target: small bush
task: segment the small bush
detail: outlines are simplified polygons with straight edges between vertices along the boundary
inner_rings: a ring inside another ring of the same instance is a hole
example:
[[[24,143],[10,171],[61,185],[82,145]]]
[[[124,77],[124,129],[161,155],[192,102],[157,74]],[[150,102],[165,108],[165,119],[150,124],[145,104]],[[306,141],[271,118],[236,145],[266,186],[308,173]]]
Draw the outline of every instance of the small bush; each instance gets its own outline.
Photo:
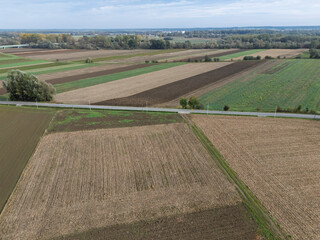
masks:
[[[89,57],[85,60],[85,63],[93,63],[93,59]]]
[[[183,109],[186,109],[188,105],[188,102],[186,98],[181,98],[180,100],[180,104]]]
[[[213,60],[207,55],[206,54],[204,61],[207,62],[211,62]]]
[[[214,58],[214,62],[219,62],[220,60],[220,58]]]
[[[145,63],[148,64],[151,62],[148,60],[146,60]]]
[[[158,63],[158,61],[156,60],[152,60],[152,63]]]
[[[265,58],[266,60],[271,59],[275,59],[273,57],[269,56],[265,56]]]
[[[223,109],[225,111],[227,111],[231,108],[227,105],[225,105]]]

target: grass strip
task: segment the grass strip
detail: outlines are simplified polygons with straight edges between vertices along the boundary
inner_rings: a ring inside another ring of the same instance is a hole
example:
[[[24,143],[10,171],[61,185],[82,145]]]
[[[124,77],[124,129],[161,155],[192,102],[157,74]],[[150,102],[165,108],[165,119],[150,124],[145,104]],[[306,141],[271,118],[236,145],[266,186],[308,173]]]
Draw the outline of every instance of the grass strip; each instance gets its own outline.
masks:
[[[226,55],[219,57],[220,61],[223,61],[228,59],[237,58],[243,56],[245,56],[257,53],[263,51],[265,51],[265,49],[252,49],[254,50],[250,50],[237,53],[231,54]]]
[[[213,159],[218,166],[227,177],[230,182],[235,184],[236,188],[240,195],[246,207],[250,213],[252,218],[255,220],[259,227],[259,232],[265,239],[270,240],[291,239],[291,237],[283,232],[279,225],[275,221],[268,213],[268,212],[265,208],[250,190],[239,178],[235,172],[231,168],[219,152],[213,145],[200,128],[197,127],[191,120],[187,119],[189,126],[201,142]]]
[[[121,79],[135,76],[144,74],[169,68],[186,64],[187,63],[162,63],[164,64],[159,64],[147,67],[148,66],[147,64],[145,68],[141,68],[127,71],[113,74],[96,77],[91,78],[83,79],[76,81],[60,84],[56,84],[55,86],[57,93],[60,93],[77,89],[96,85]]]
[[[30,65],[37,64],[46,63],[49,61],[43,60],[37,60],[35,61],[31,61],[23,62],[13,63],[0,65],[0,69],[3,68],[1,69],[5,68],[16,67]]]

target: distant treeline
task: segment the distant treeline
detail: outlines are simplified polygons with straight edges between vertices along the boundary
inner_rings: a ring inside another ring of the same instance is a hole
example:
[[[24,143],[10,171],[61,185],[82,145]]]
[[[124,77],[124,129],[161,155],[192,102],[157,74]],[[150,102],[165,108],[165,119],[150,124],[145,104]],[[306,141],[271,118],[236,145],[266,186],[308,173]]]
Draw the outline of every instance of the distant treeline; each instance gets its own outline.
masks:
[[[0,33],[0,44],[3,45],[21,44],[28,43],[33,47],[48,48],[69,48],[92,49],[135,49],[139,48],[148,49],[165,49],[169,48],[202,49],[211,49],[215,48],[222,49],[229,48],[252,49],[268,49],[272,48],[291,49],[303,48],[314,49],[320,49],[320,30],[270,30],[264,29],[256,30],[244,29],[235,30],[210,30],[167,32],[154,32],[143,35],[126,34],[112,35],[105,33],[93,33],[89,36],[74,36],[71,34],[53,34],[19,33]],[[199,38],[206,39],[205,41],[193,43],[192,38]],[[175,37],[185,38],[185,41],[179,41],[175,42]]]

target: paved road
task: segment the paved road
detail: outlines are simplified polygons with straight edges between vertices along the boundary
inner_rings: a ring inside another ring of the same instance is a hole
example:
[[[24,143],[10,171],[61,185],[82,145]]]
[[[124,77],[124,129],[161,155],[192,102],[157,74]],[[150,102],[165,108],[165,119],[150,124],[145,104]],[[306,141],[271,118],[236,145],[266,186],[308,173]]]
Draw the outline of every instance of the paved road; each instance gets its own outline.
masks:
[[[276,113],[250,112],[243,112],[221,111],[215,111],[199,110],[179,109],[163,108],[141,107],[133,107],[111,106],[84,105],[59,104],[49,103],[44,103],[24,102],[4,101],[0,101],[0,105],[5,105],[28,106],[50,107],[57,108],[70,108],[93,109],[117,110],[141,111],[165,112],[169,112],[185,114],[196,113],[203,114],[226,115],[250,116],[267,117],[283,117],[292,118],[315,119],[320,119],[320,115],[300,114],[280,113]]]

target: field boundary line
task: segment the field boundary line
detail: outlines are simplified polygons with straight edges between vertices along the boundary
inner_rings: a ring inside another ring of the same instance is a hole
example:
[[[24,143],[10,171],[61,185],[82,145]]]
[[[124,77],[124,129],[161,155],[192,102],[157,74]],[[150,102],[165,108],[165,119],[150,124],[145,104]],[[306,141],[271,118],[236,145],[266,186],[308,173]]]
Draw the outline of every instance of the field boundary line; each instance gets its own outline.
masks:
[[[267,210],[245,184],[238,176],[236,172],[231,168],[221,154],[213,145],[200,128],[187,116],[183,116],[183,117],[190,128],[211,156],[213,160],[225,175],[230,182],[234,185],[237,191],[242,199],[245,206],[259,227],[259,233],[263,235],[266,239],[271,240],[291,239],[291,236],[284,233],[280,226],[269,214]]]
[[[320,120],[320,115],[303,114],[285,113],[281,113],[259,112],[247,112],[225,111],[202,110],[184,109],[165,108],[147,107],[136,107],[114,106],[88,105],[59,104],[55,103],[43,103],[12,101],[0,101],[0,105],[5,105],[28,106],[40,107],[57,108],[66,108],[89,109],[112,110],[137,111],[141,111],[162,112],[167,112],[187,114],[198,114],[219,115],[242,116],[267,117],[293,118],[302,119],[307,119]]]

